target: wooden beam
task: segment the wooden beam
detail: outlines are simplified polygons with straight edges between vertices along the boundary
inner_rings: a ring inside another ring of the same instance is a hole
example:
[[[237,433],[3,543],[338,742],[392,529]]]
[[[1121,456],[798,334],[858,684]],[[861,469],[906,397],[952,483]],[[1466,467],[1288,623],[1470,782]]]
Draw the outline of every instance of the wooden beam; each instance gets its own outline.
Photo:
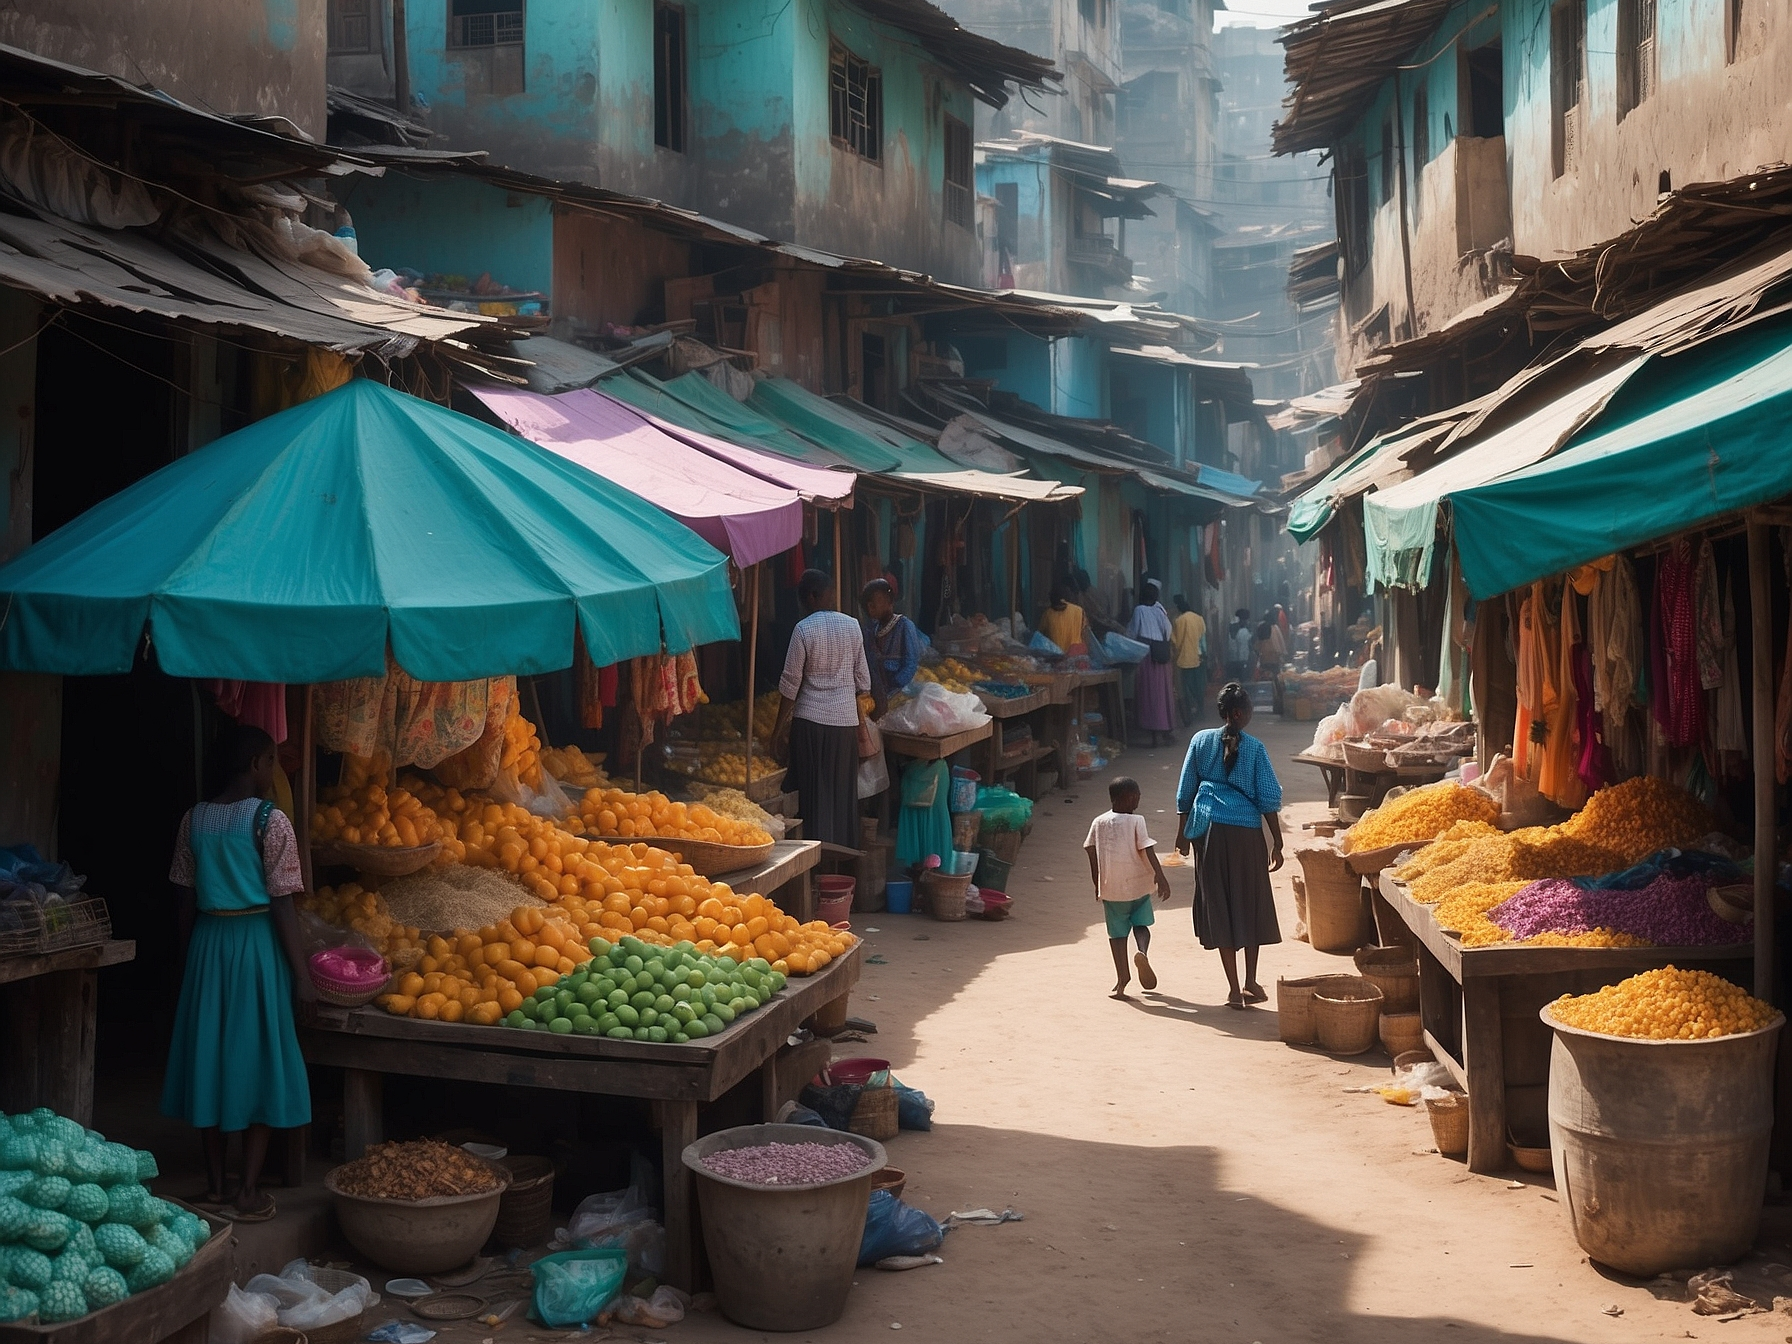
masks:
[[[1770,539],[1766,523],[1751,517],[1746,531],[1752,632],[1752,748],[1754,783],[1754,850],[1756,857],[1754,888],[1754,996],[1776,1002],[1774,885],[1777,867],[1776,819],[1775,717],[1773,673],[1773,614],[1771,608]]]

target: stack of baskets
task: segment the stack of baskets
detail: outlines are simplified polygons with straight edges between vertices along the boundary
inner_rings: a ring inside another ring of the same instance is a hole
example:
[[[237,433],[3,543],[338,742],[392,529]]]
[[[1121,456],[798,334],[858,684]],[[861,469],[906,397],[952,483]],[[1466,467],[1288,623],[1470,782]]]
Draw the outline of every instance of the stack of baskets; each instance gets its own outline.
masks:
[[[491,1237],[503,1246],[530,1248],[546,1243],[553,1234],[553,1201],[555,1169],[551,1160],[542,1156],[507,1156],[499,1161],[511,1174],[511,1182],[500,1199],[498,1217]]]
[[[1419,1006],[1419,964],[1410,948],[1394,947],[1367,947],[1358,950],[1354,958],[1359,971],[1366,980],[1377,987],[1384,997],[1379,1027],[1380,1041],[1391,1056],[1423,1047],[1423,1030]]]
[[[1306,894],[1306,920],[1310,945],[1317,951],[1350,954],[1373,939],[1372,926],[1361,877],[1351,869],[1344,854],[1334,845],[1320,845],[1297,849],[1295,857],[1300,861]]]
[[[1366,979],[1358,976],[1328,977],[1328,983],[1315,987],[1312,998],[1315,1035],[1320,1048],[1334,1054],[1353,1055],[1364,1053],[1377,1043],[1379,1022],[1383,1001],[1381,991]]]

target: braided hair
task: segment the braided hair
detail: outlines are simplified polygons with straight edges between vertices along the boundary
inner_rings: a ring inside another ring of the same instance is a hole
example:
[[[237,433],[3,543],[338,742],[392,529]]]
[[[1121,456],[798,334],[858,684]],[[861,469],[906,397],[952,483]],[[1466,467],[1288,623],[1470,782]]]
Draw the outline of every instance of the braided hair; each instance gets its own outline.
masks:
[[[1217,702],[1217,709],[1225,724],[1222,734],[1222,756],[1224,768],[1229,776],[1238,758],[1243,730],[1236,716],[1241,709],[1248,710],[1251,704],[1249,694],[1241,683],[1234,681],[1226,684],[1219,694]]]

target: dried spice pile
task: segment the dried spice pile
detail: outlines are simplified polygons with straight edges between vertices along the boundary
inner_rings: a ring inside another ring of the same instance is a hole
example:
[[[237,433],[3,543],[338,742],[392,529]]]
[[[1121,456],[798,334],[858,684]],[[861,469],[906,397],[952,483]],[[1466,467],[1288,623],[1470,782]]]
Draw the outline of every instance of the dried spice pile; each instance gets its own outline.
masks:
[[[336,1170],[335,1185],[345,1193],[366,1197],[407,1201],[490,1192],[502,1181],[489,1165],[459,1147],[432,1140],[387,1143],[370,1147],[363,1157]]]

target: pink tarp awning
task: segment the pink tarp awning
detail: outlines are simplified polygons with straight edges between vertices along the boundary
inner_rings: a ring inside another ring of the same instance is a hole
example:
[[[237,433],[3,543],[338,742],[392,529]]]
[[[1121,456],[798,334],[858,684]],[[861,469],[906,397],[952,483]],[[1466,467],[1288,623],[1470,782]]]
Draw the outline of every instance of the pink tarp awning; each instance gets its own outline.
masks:
[[[847,469],[819,467],[767,452],[731,443],[700,431],[692,430],[643,412],[637,412],[652,426],[706,453],[763,479],[795,490],[805,500],[824,508],[848,507],[856,485],[857,473]]]
[[[803,501],[798,490],[735,466],[656,425],[626,405],[586,388],[552,396],[522,390],[478,387],[470,389],[492,412],[526,439],[601,476],[671,514],[744,567],[789,549],[801,540]]]

